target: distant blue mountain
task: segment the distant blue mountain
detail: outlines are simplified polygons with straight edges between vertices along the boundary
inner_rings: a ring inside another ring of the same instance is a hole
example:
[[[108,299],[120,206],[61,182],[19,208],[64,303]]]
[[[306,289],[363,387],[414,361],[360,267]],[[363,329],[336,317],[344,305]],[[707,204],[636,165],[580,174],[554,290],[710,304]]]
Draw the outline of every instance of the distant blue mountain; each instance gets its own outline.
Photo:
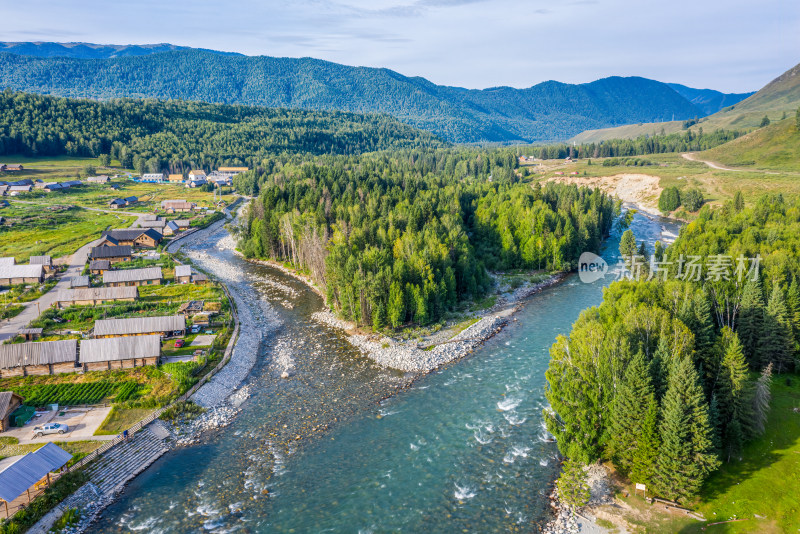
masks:
[[[571,84],[549,81],[524,89],[501,87],[479,90],[437,85],[421,77],[407,77],[390,69],[355,67],[309,58],[282,58],[222,53],[167,44],[145,45],[100,45],[85,43],[0,43],[0,87],[52,95],[101,99],[124,97],[194,100],[215,103],[233,103],[271,107],[389,114],[408,124],[432,132],[451,142],[527,142],[564,140],[586,130],[636,123],[686,119],[709,114],[704,110],[715,104],[701,94],[697,105],[665,83],[638,77],[611,77],[584,84]],[[719,106],[733,104],[728,95],[722,95]]]
[[[747,98],[756,92],[742,93],[723,93],[715,90],[707,89],[698,89],[692,88],[676,83],[668,83],[668,85],[682,96],[688,100],[702,112],[700,116],[705,116],[710,115],[719,111],[725,107],[733,105]]]
[[[141,56],[170,51],[190,49],[189,47],[179,46],[165,43],[137,45],[112,45],[75,42],[67,43],[45,42],[0,42],[0,52],[7,52],[21,55],[37,57],[66,57],[82,59],[103,59],[134,56]],[[206,50],[224,55],[239,55],[234,53]]]

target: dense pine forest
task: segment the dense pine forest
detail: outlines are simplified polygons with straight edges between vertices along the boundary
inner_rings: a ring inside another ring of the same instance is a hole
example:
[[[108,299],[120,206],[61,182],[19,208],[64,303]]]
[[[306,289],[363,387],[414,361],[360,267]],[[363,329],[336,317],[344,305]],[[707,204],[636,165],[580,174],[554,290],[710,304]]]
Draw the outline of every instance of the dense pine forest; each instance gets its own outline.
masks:
[[[535,186],[520,182],[515,155],[507,150],[439,149],[370,154],[359,157],[327,157],[304,163],[275,161],[236,178],[237,189],[261,192],[249,211],[240,245],[246,257],[265,258],[291,262],[297,268],[307,270],[326,294],[329,305],[348,319],[377,328],[408,323],[425,324],[436,320],[462,300],[479,298],[493,285],[487,269],[529,269],[570,270],[583,250],[596,250],[610,229],[616,208],[611,199],[600,191],[563,185]]]
[[[684,227],[675,243],[665,250],[657,246],[652,280],[614,282],[606,291],[601,306],[584,311],[568,336],[560,336],[551,349],[547,396],[553,409],[545,412],[549,430],[556,436],[561,453],[582,463],[608,458],[634,482],[642,483],[662,497],[684,501],[692,497],[721,462],[738,461],[743,445],[763,431],[769,409],[771,376],[796,369],[800,344],[800,291],[797,278],[800,273],[800,201],[788,202],[779,195],[764,196],[747,210],[741,194],[718,209],[702,208],[697,219]],[[627,231],[620,246],[623,256],[646,252],[637,249],[634,236]]]
[[[122,99],[105,102],[34,95],[6,90],[0,94],[0,155],[53,156],[60,155],[96,157],[107,153],[127,168],[133,168],[140,172],[178,172],[194,168],[210,169],[222,165],[242,164],[254,166],[267,156],[285,154],[357,154],[376,150],[442,146],[442,142],[430,134],[414,129],[388,116],[277,109],[180,101],[166,101]]]

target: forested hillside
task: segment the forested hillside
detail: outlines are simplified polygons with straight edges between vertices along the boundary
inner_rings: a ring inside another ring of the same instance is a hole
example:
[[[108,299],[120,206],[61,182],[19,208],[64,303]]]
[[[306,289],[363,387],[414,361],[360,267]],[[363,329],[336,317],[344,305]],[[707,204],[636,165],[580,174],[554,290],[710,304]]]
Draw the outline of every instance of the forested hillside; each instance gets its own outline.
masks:
[[[613,460],[620,471],[662,497],[684,501],[692,497],[721,462],[739,462],[743,444],[763,433],[770,402],[769,386],[772,374],[789,372],[797,367],[800,342],[800,255],[800,201],[787,202],[779,195],[765,196],[745,210],[742,194],[718,209],[703,208],[697,220],[685,226],[676,242],[665,251],[656,246],[656,266],[670,273],[656,272],[653,280],[634,281],[614,282],[606,291],[601,306],[583,311],[568,337],[560,336],[551,350],[547,397],[553,409],[546,412],[548,429],[556,436],[561,453],[585,463],[602,458]],[[634,236],[627,231],[619,248],[629,258],[638,253]]]
[[[85,59],[97,59],[117,57],[136,56],[183,49],[188,48],[165,43],[145,45],[107,45],[78,42],[67,43],[45,42],[0,42],[0,51],[21,55],[40,57],[69,57]]]
[[[59,155],[95,157],[107,153],[127,168],[134,168],[139,172],[181,171],[192,168],[211,168],[221,165],[245,164],[254,167],[266,156],[282,154],[354,154],[392,148],[434,147],[443,144],[436,137],[408,126],[386,115],[361,115],[348,113],[274,109],[233,105],[218,105],[193,102],[120,99],[106,102],[60,98],[7,91],[0,93],[0,155],[48,156]]]
[[[542,188],[518,181],[516,158],[511,151],[437,150],[374,154],[347,158],[320,158],[314,162],[275,162],[235,178],[239,190],[261,193],[249,211],[240,244],[245,256],[291,262],[298,269],[307,270],[327,295],[328,304],[346,318],[363,325],[397,327],[409,322],[423,325],[436,320],[463,300],[481,297],[493,284],[486,270],[516,268],[562,270],[573,268],[581,251],[597,249],[610,228],[615,210],[612,200],[600,191],[555,184]]]
[[[436,85],[422,78],[404,76],[391,70],[348,66],[307,58],[284,58],[226,55],[198,50],[178,50],[142,56],[91,60],[60,57],[44,58],[0,53],[0,87],[55,95],[105,99],[124,96],[192,100],[292,108],[388,113],[409,124],[432,132],[452,142],[559,140],[588,129],[674,118],[687,119],[702,115],[701,111],[665,84],[648,79],[611,77],[585,84],[573,85],[549,81],[524,89],[501,87],[483,90],[470,90]]]

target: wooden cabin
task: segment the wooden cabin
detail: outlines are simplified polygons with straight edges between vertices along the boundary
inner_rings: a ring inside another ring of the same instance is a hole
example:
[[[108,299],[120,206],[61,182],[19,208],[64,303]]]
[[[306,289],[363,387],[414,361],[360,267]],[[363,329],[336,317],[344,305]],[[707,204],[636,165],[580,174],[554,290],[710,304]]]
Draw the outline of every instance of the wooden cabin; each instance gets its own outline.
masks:
[[[39,375],[49,375],[76,371],[77,339],[9,344],[0,345],[0,377]]]
[[[157,285],[161,284],[163,277],[162,269],[159,267],[148,267],[146,268],[114,270],[108,270],[103,273],[103,284],[108,287],[119,287],[149,285]]]
[[[107,319],[95,321],[94,332],[94,338],[102,338],[124,336],[136,336],[158,334],[164,337],[170,337],[174,335],[185,335],[186,321],[184,315],[171,316],[141,317],[122,319]]]
[[[99,339],[83,340],[80,344],[79,363],[85,371],[96,371],[114,369],[126,369],[150,365],[158,365],[161,349],[161,335],[154,334],[131,337],[112,337]]]
[[[132,248],[130,245],[114,246],[109,246],[103,245],[101,246],[93,247],[90,253],[90,258],[92,261],[99,260],[105,260],[112,264],[117,263],[131,261],[132,257]]]
[[[88,305],[95,306],[113,302],[133,302],[137,300],[139,296],[136,287],[105,287],[101,288],[91,288],[60,290],[56,294],[56,298],[54,304],[56,307],[63,308],[74,305]]]
[[[26,265],[0,264],[0,286],[8,286],[22,284],[35,284],[40,283],[44,280],[45,274],[44,266],[40,264]]]

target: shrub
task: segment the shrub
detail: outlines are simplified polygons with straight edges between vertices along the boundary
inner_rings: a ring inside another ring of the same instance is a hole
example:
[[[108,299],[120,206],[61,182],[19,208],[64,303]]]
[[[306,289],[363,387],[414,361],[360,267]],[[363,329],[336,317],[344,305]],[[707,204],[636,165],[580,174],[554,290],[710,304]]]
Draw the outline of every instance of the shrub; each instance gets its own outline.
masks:
[[[167,408],[161,415],[160,419],[167,421],[171,421],[179,419],[186,420],[194,419],[206,411],[204,408],[190,401],[180,401]]]
[[[700,190],[696,188],[691,188],[686,191],[682,196],[683,197],[682,202],[683,206],[690,212],[695,212],[700,209],[703,205],[705,201],[703,196]]]
[[[681,194],[677,187],[671,186],[673,187],[668,187],[663,190],[659,198],[658,205],[660,211],[664,213],[669,213],[681,206]]]

